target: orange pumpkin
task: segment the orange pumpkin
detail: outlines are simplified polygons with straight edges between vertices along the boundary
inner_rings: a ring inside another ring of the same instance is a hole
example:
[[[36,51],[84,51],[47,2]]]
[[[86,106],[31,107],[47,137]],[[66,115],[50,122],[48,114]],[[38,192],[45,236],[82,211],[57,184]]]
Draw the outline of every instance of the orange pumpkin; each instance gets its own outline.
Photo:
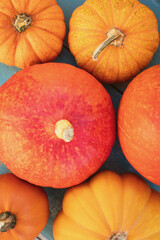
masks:
[[[11,0],[1,0],[0,3],[0,62],[9,65],[16,66],[20,68],[24,68],[28,66],[36,63],[47,62],[52,60],[56,58],[62,49],[63,41],[66,32],[66,28],[64,20],[64,15],[61,9],[57,4],[56,0]]]
[[[11,173],[9,173],[0,175],[0,240],[32,240],[36,238],[43,229],[47,223],[49,215],[49,208],[47,196],[45,192],[41,187],[35,186],[20,179]]]
[[[134,168],[138,171],[145,177],[152,182],[160,186],[160,64],[154,66],[149,68],[141,73],[135,77],[127,87],[121,99],[118,111],[118,135],[120,143],[122,150],[128,161],[132,164]]]
[[[67,64],[59,63],[46,63],[28,67],[18,72],[2,85],[0,89],[0,124],[0,160],[14,173],[19,177],[38,185],[55,187],[60,188],[68,187],[79,183],[83,181],[100,168],[109,156],[116,137],[116,122],[115,111],[110,96],[104,87],[91,75],[83,70]]]
[[[160,193],[150,189],[146,182],[141,178],[130,173],[127,173],[121,176],[111,171],[104,171],[95,175],[90,181],[71,188],[66,192],[63,201],[63,207],[61,212],[57,215],[55,220],[53,223],[53,234],[55,240],[85,240],[83,239],[92,240],[137,240],[141,239],[150,240],[156,240],[160,239]]]
[[[146,6],[142,4],[137,0],[103,0],[99,1],[91,0],[86,0],[86,2],[75,10],[72,15],[69,24],[70,31],[69,32],[69,47],[76,60],[78,65],[92,74],[98,79],[103,82],[111,83],[118,82],[122,82],[130,79],[137,74],[148,65],[152,58],[158,47],[159,41],[158,25],[157,20],[153,12]]]

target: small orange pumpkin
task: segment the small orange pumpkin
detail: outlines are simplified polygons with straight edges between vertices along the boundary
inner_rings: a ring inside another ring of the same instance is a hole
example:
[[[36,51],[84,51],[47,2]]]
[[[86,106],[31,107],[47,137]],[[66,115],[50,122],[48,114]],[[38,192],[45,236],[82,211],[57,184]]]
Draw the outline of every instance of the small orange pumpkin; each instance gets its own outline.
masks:
[[[121,176],[111,171],[104,171],[95,175],[90,181],[71,188],[66,192],[63,201],[63,209],[57,216],[53,224],[53,234],[55,240],[85,240],[83,239],[92,240],[137,240],[141,239],[150,240],[156,240],[160,239],[160,193],[150,189],[147,183],[141,178],[131,173],[127,173]]]
[[[137,0],[103,0],[99,1],[91,0],[87,0],[84,4],[76,9],[73,13],[69,23],[69,47],[76,60],[78,65],[92,74],[101,81],[109,83],[122,82],[130,79],[147,66],[152,58],[158,47],[159,41],[158,25],[157,20],[153,12],[146,6],[142,4]]]
[[[43,229],[47,223],[49,215],[49,208],[47,195],[43,189],[37,186],[28,183],[18,178],[11,173],[9,173],[0,175],[0,240],[32,240],[36,238]]]
[[[47,62],[52,60],[56,58],[60,52],[62,48],[63,44],[63,40],[65,36],[66,30],[64,19],[64,15],[61,9],[57,4],[56,0],[11,0],[1,0],[0,3],[0,62],[9,65],[16,66],[20,68],[23,68],[36,63]]]

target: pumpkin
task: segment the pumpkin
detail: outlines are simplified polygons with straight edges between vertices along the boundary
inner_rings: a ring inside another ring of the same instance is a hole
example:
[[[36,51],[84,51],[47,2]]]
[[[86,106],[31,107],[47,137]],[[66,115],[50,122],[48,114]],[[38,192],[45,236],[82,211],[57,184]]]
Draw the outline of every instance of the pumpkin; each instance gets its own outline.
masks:
[[[1,191],[0,198],[0,240],[10,240],[8,239],[16,240],[34,240],[43,229],[47,223],[49,215],[49,210],[48,199],[46,194],[44,190],[40,187],[33,185],[22,180],[17,177],[11,173],[8,173],[0,175],[0,187]]]
[[[99,169],[109,156],[116,137],[116,117],[111,97],[101,83],[91,75],[85,71],[71,65],[62,63],[44,63],[31,66],[20,71],[15,74],[6,82],[0,87],[0,117],[0,159],[13,173],[19,177],[37,185],[59,188],[68,187],[79,183],[83,181]]]
[[[66,30],[64,19],[64,15],[61,9],[57,4],[56,0],[11,0],[0,0],[0,5],[0,62],[9,65],[15,66],[20,68],[24,68],[31,65],[38,63],[47,62],[53,60],[57,57],[61,50],[63,45],[63,40],[65,36]]]
[[[144,180],[138,176],[131,173],[126,173],[123,175],[119,175],[113,172],[105,170],[96,174],[95,176],[91,178],[89,182],[85,182],[77,186],[68,189],[64,196],[62,209],[57,215],[53,224],[53,234],[55,240],[63,240],[61,239],[72,240],[136,240],[142,239],[149,240],[155,240],[160,239],[160,193],[152,190]]]
[[[99,80],[105,83],[110,83],[121,82],[129,80],[132,78],[148,65],[152,58],[158,47],[159,41],[158,25],[157,20],[153,12],[146,6],[142,4],[137,0],[103,0],[99,1],[91,0],[86,0],[84,4],[76,9],[75,10],[72,15],[69,24],[69,35],[68,39],[70,51],[74,56],[79,66],[94,75]]]
[[[149,68],[138,75],[133,79],[126,89],[121,99],[118,111],[118,135],[121,147],[124,154],[133,167],[145,177],[152,182],[156,184],[160,185],[160,66],[159,64]]]

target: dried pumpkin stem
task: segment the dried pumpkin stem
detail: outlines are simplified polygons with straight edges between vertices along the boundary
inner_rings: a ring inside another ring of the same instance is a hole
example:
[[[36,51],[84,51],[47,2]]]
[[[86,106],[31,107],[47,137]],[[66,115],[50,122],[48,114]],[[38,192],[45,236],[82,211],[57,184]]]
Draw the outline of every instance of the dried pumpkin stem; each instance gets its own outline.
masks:
[[[110,238],[109,240],[127,240],[127,233],[125,232],[117,232],[119,233],[114,233]]]
[[[0,214],[0,232],[7,232],[9,230],[14,228],[16,224],[16,216],[11,214],[10,212],[4,212]]]
[[[106,37],[107,35],[107,39],[104,40],[95,50],[92,55],[93,60],[95,61],[97,60],[99,55],[109,44],[112,45],[116,46],[117,47],[123,44],[123,41],[125,36],[121,31],[121,30],[114,28],[111,29],[111,30],[107,32]]]
[[[20,33],[24,32],[31,24],[32,20],[31,17],[25,14],[18,14],[15,19],[14,22],[14,26],[16,30]]]
[[[62,139],[66,142],[70,142],[73,138],[74,134],[74,129],[70,122],[68,120],[62,119],[58,121],[57,121],[55,125],[55,133],[58,138]]]

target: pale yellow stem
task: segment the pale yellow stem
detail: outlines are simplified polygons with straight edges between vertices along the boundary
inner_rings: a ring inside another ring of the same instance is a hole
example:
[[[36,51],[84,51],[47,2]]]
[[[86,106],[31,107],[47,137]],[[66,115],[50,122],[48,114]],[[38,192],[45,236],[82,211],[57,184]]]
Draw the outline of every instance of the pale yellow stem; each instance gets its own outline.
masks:
[[[58,138],[62,139],[66,142],[70,142],[73,138],[74,134],[74,129],[72,125],[69,121],[65,119],[60,119],[62,120],[57,121],[55,125],[55,133]]]

